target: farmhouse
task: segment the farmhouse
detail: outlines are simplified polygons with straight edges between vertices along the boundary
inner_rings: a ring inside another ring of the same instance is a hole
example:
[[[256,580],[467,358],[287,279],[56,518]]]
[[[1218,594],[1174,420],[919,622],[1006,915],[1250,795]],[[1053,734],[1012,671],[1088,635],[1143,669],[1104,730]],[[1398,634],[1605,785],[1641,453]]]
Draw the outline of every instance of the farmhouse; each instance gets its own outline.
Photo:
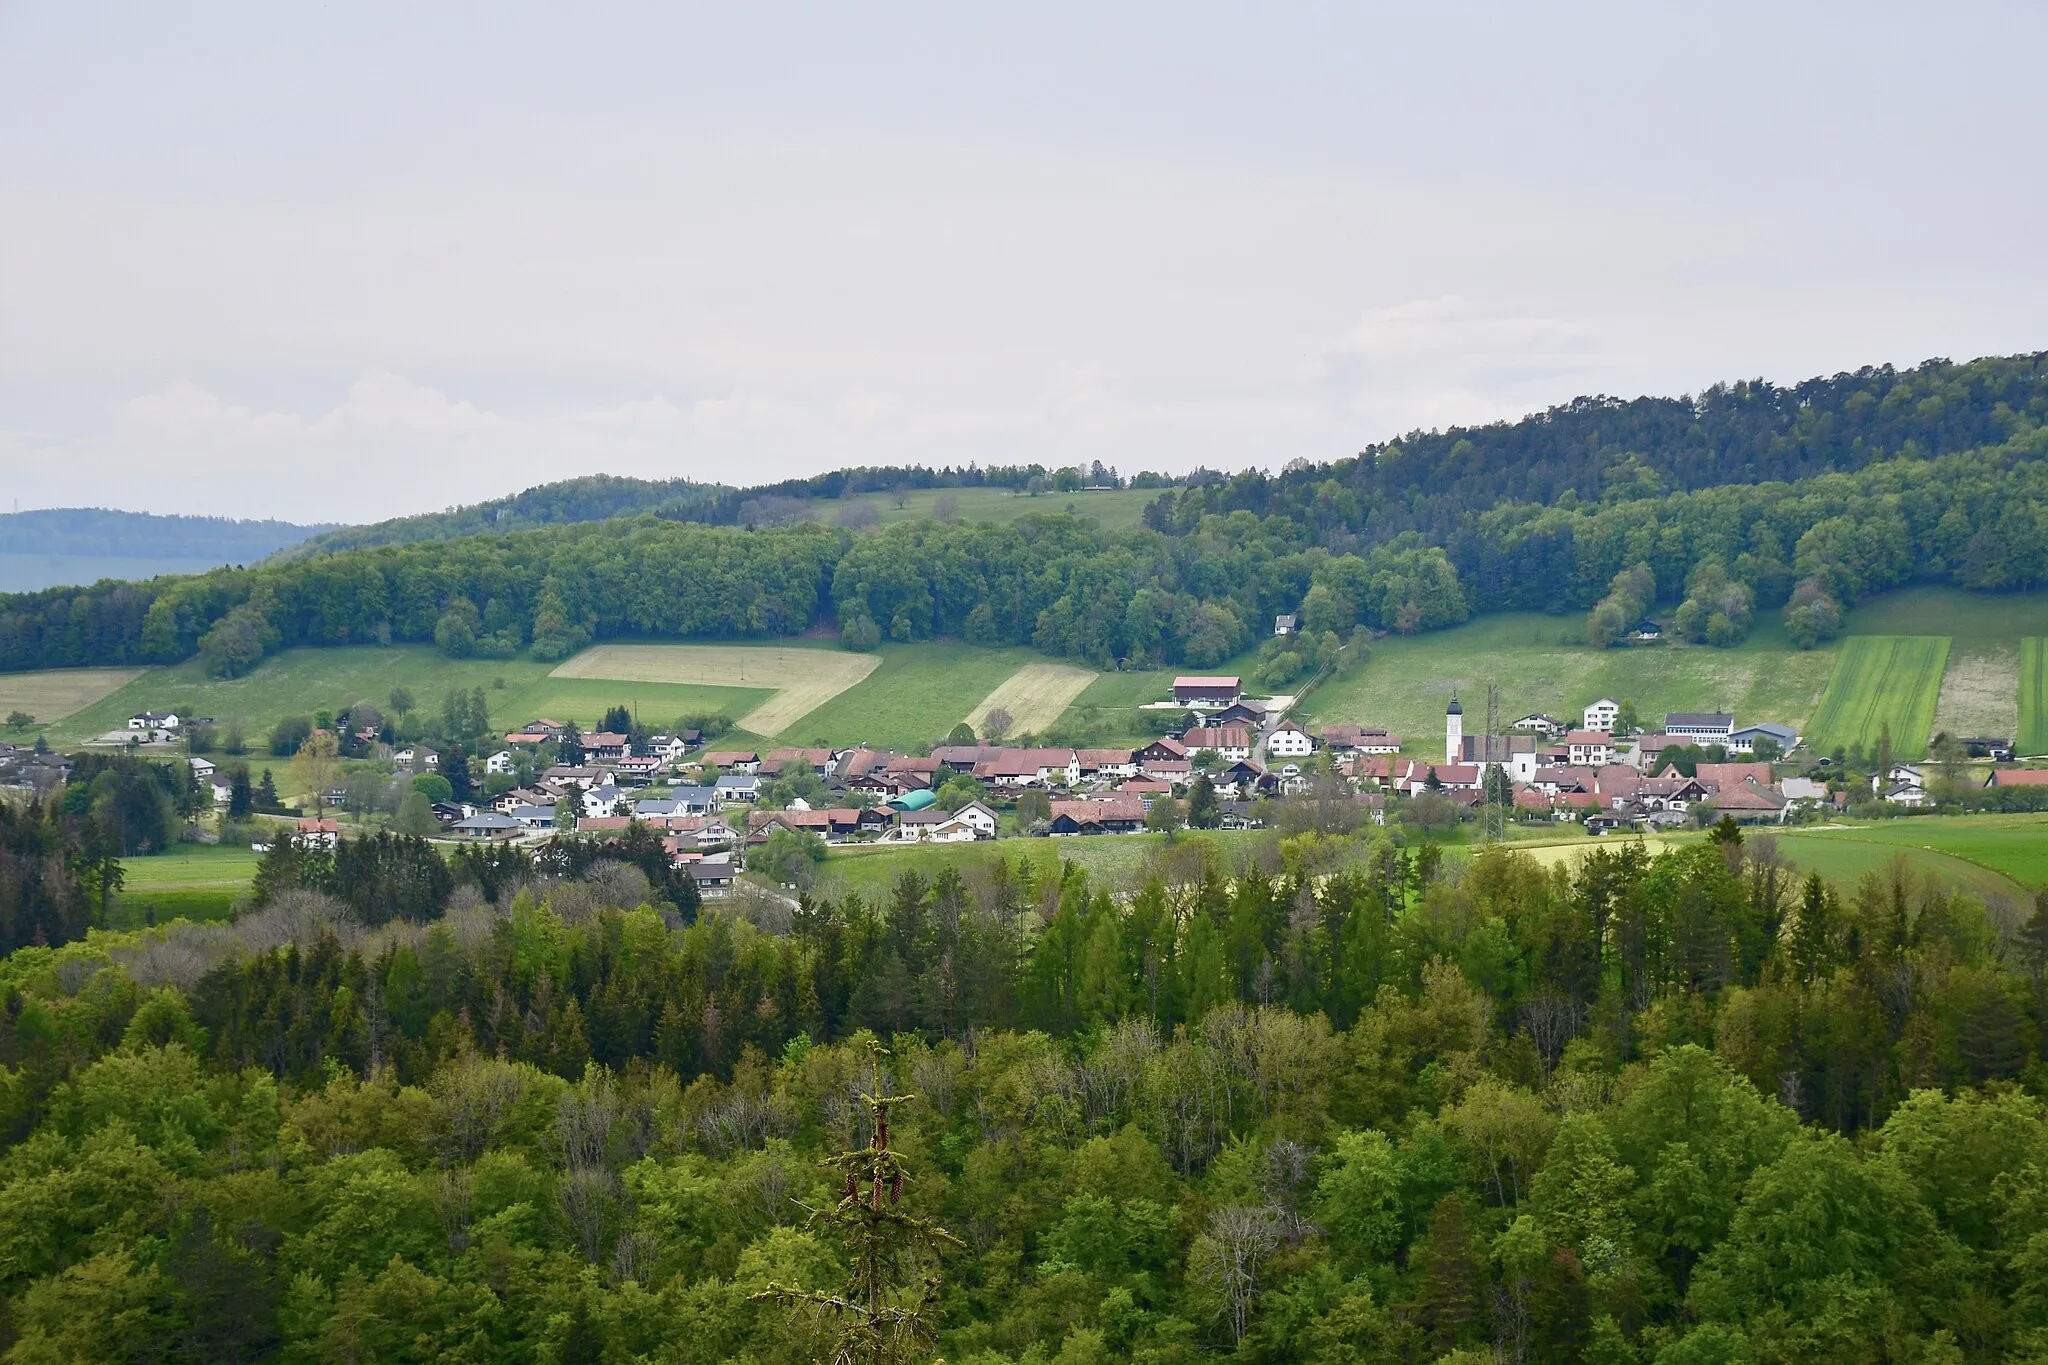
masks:
[[[989,807],[978,801],[971,801],[953,813],[953,818],[973,830],[977,838],[994,838],[997,834],[999,822],[996,813]]]
[[[2007,768],[1994,770],[1986,782],[1986,788],[2006,789],[2026,787],[2048,786],[2048,769]]]
[[[1173,681],[1173,695],[1176,703],[1186,706],[1209,708],[1229,706],[1242,696],[1241,679],[1236,676],[1214,675],[1181,675]]]
[[[702,763],[726,771],[754,773],[759,770],[761,761],[759,753],[751,750],[709,751],[702,758]]]
[[[1249,758],[1252,750],[1252,732],[1245,726],[1193,727],[1182,735],[1182,742],[1192,753],[1210,749],[1226,761],[1237,761]]]
[[[1309,757],[1314,751],[1314,741],[1304,729],[1292,720],[1284,720],[1268,734],[1267,751],[1269,756],[1276,759],[1297,759]]]
[[[1615,756],[1615,744],[1611,732],[1590,728],[1569,733],[1564,739],[1569,765],[1597,767],[1613,763]]]
[[[1547,738],[1551,738],[1566,733],[1570,728],[1568,724],[1544,713],[1534,713],[1514,721],[1508,728],[1515,731],[1534,734]]]
[[[1297,617],[1292,614],[1282,614],[1275,617],[1273,633],[1275,637],[1285,637],[1293,635],[1297,632]]]
[[[176,713],[146,711],[132,716],[127,724],[129,729],[149,731],[179,729],[182,723],[181,719]]]
[[[1368,754],[1394,754],[1400,751],[1402,738],[1387,733],[1383,727],[1344,724],[1322,726],[1321,736],[1324,746],[1338,753],[1353,752]]]
[[[1058,835],[1135,832],[1143,827],[1145,812],[1141,801],[1137,797],[1112,796],[1093,800],[1051,802],[1052,817],[1048,833]]]

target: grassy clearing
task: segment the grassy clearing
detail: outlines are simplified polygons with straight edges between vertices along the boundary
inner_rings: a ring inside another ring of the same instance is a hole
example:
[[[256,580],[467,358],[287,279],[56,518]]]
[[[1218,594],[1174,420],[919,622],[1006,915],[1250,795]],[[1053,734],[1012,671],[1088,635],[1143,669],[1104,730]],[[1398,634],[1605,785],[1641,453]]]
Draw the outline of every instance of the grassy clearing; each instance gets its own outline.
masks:
[[[109,928],[129,928],[181,918],[197,920],[227,918],[233,903],[252,881],[260,856],[244,845],[181,845],[174,850],[157,856],[123,861],[124,889],[111,908]]]
[[[859,685],[844,691],[785,728],[783,735],[791,743],[824,742],[838,746],[864,742],[877,747],[901,747],[940,741],[975,705],[1020,669],[1042,658],[1031,651],[1017,648],[993,649],[943,642],[884,645],[877,655],[855,656],[880,662]]]
[[[0,718],[19,710],[35,717],[38,728],[46,728],[108,697],[145,671],[137,668],[80,668],[8,674],[0,674]]]
[[[1769,719],[1802,727],[1815,708],[1834,662],[1833,650],[1797,651],[1770,622],[1760,626],[1748,643],[1728,650],[1678,644],[1597,651],[1575,643],[1578,620],[1527,613],[1492,615],[1448,631],[1376,641],[1370,660],[1318,688],[1303,704],[1304,723],[1362,722],[1383,724],[1403,738],[1411,752],[1440,751],[1445,705],[1454,692],[1464,697],[1471,726],[1473,705],[1490,678],[1500,685],[1504,723],[1535,710],[1575,718],[1586,704],[1604,695],[1634,702],[1646,721],[1670,711],[1729,710],[1743,723]]]
[[[709,711],[738,717],[768,698],[761,690],[551,677],[548,665],[527,660],[449,660],[428,646],[290,649],[270,658],[245,677],[231,680],[209,679],[197,661],[143,671],[105,697],[70,716],[50,730],[51,743],[78,743],[121,728],[135,711],[155,709],[241,722],[251,745],[258,744],[279,719],[367,700],[382,708],[393,686],[409,688],[422,711],[435,711],[448,692],[483,687],[494,724],[508,727],[542,715],[589,727],[613,704],[635,705],[648,721],[664,726],[681,714]]]
[[[845,499],[819,500],[811,504],[813,519],[834,522],[851,502],[864,502],[879,512],[883,524],[937,517],[939,500],[951,493],[960,521],[1008,523],[1031,514],[1057,515],[1065,513],[1093,520],[1106,530],[1128,529],[1140,523],[1144,507],[1159,496],[1158,490],[1115,490],[1095,492],[1048,493],[1037,496],[995,488],[909,490],[903,495],[905,504],[899,508],[896,494],[868,493]]]
[[[1953,642],[1941,686],[1933,723],[1934,731],[1957,736],[2014,736],[2018,730],[2020,685],[2020,648],[2012,641],[1965,639]]]
[[[619,680],[704,687],[774,689],[774,694],[738,718],[742,729],[770,738],[873,673],[880,663],[877,656],[801,646],[610,644],[589,648],[553,670],[554,678]]]
[[[1810,745],[1821,754],[1860,744],[1869,751],[1888,728],[1894,755],[1910,759],[1925,753],[1951,642],[1944,636],[1854,636],[1844,640],[1824,696],[1807,730]]]
[[[1021,732],[1041,732],[1057,722],[1069,705],[1099,676],[1090,670],[1048,662],[1035,662],[1024,666],[994,689],[966,715],[966,723],[982,734],[988,714],[999,707],[1012,716],[1014,730]]]
[[[2031,755],[2048,754],[2048,637],[2034,636],[2021,641],[2017,743],[2022,754]]]

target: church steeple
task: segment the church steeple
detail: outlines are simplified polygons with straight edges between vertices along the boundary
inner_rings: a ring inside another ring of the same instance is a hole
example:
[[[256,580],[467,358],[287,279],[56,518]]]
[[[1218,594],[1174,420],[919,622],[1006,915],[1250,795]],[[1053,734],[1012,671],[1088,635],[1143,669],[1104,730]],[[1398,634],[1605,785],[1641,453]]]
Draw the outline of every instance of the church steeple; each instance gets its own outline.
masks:
[[[1446,764],[1463,763],[1462,707],[1454,692],[1446,711]]]

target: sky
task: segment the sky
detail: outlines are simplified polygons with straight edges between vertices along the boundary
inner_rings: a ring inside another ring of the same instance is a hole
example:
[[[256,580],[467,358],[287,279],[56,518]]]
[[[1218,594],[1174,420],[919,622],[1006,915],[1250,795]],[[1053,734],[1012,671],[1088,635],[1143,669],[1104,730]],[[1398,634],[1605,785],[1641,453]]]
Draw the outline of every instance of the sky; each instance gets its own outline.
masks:
[[[1071,4],[433,4],[125,6],[0,2],[0,509],[75,505],[351,523],[466,503],[590,471],[750,484],[853,464],[1104,463],[1172,472],[1335,459],[1416,428],[1514,418],[1585,393],[1693,393],[1714,382],[2048,349],[2045,5]]]

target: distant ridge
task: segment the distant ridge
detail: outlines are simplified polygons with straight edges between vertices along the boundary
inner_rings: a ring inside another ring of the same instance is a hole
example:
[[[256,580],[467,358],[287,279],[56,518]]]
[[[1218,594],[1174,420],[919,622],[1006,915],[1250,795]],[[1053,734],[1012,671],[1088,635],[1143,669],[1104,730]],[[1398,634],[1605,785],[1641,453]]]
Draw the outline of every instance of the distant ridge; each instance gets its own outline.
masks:
[[[164,515],[100,508],[54,508],[0,514],[0,591],[30,591],[66,584],[87,584],[106,578],[142,578],[203,571],[224,565],[254,563],[331,527],[269,520],[241,520],[219,517]]]
[[[53,508],[0,514],[0,554],[123,556],[131,558],[181,558],[216,556],[219,563],[244,562],[258,559],[332,528],[334,524],[300,525],[274,520],[237,520],[226,517],[165,515],[100,508]]]

